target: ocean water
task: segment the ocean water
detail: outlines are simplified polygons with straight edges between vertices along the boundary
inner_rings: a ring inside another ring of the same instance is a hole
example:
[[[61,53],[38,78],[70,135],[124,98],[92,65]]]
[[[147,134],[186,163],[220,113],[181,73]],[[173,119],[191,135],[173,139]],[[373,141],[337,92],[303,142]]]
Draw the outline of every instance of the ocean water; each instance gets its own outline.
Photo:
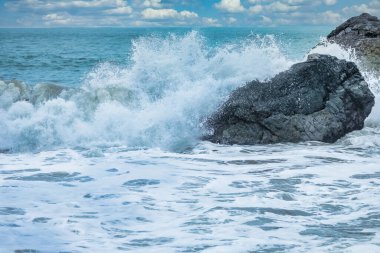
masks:
[[[368,72],[355,56],[355,52],[342,49],[337,45],[324,42],[324,37],[332,27],[282,27],[278,28],[224,28],[54,29],[0,29],[0,188],[0,252],[287,252],[380,252],[380,116],[379,95],[380,81],[377,74]],[[253,79],[266,80],[315,52],[330,54],[357,63],[376,98],[376,104],[363,129],[349,134],[334,144],[311,142],[307,143],[246,146],[224,146],[201,141],[201,136],[208,132],[202,123],[227,98],[231,91]],[[55,84],[67,88],[60,97],[32,102],[24,90],[31,89],[45,94],[50,92],[43,84]]]

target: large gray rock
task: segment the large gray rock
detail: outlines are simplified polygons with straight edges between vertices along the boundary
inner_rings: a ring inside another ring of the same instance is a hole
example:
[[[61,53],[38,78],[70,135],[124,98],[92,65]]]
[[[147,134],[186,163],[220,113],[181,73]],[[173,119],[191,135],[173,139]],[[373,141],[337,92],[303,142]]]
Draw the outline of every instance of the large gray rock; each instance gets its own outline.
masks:
[[[314,54],[309,56],[306,62],[295,64],[287,71],[280,73],[268,82],[253,81],[238,89],[231,94],[228,100],[207,122],[214,133],[206,139],[214,142],[228,144],[260,144],[284,142],[316,141],[329,142],[334,142],[349,132],[363,128],[365,118],[369,115],[374,104],[374,97],[355,64],[331,56]]]
[[[366,13],[364,13],[359,16],[353,17],[348,20],[339,26],[327,36],[327,40],[335,42],[346,48],[352,48],[356,50],[357,55],[363,59],[363,61],[373,68],[374,68],[380,71],[380,20],[376,16],[372,16]]]

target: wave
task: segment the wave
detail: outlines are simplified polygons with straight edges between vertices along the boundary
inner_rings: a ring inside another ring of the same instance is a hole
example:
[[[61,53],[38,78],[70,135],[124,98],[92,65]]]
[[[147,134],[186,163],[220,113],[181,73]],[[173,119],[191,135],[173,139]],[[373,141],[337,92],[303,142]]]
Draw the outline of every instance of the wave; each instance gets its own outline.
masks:
[[[57,97],[57,89],[49,85],[42,85],[28,97],[25,83],[0,81],[0,150],[21,151],[50,149],[57,147],[82,147],[120,145],[131,147],[157,147],[176,150],[185,148],[195,143],[206,132],[201,123],[224,101],[231,91],[251,80],[255,79],[263,81],[288,68],[294,63],[284,55],[273,36],[255,37],[237,43],[216,47],[207,46],[204,38],[198,33],[194,31],[182,36],[170,35],[164,38],[151,36],[133,41],[132,63],[127,67],[122,67],[108,63],[103,63],[87,74],[80,89],[66,91]]]

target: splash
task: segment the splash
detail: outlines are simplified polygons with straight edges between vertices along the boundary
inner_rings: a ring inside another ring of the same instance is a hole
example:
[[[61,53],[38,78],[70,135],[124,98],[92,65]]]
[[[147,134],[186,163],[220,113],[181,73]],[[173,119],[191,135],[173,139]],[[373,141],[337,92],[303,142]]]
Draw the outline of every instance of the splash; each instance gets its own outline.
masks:
[[[26,101],[17,101],[17,97],[21,94],[17,87],[12,90],[12,101],[3,101],[5,96],[1,97],[0,126],[3,130],[0,134],[0,149],[16,151],[49,149],[56,147],[81,147],[122,145],[130,147],[158,147],[175,150],[184,148],[196,142],[203,132],[202,123],[234,89],[253,79],[265,80],[290,67],[293,64],[281,51],[274,38],[270,36],[251,38],[235,44],[229,44],[214,48],[206,46],[205,39],[199,34],[193,31],[183,36],[170,35],[164,38],[151,36],[134,40],[130,66],[122,67],[107,63],[101,64],[87,75],[80,90],[69,91],[63,96],[33,105]]]

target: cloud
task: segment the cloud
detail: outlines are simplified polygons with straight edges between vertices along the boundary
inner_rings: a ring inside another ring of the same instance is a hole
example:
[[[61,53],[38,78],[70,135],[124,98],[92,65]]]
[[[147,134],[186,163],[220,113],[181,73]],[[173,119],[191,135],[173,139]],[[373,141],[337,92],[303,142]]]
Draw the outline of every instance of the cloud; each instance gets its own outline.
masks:
[[[241,4],[240,0],[221,0],[220,2],[215,4],[215,7],[220,10],[232,13],[236,13],[243,12],[245,9]]]
[[[210,18],[203,18],[202,20],[204,25],[209,26],[220,26],[218,19]]]
[[[52,13],[50,14],[44,15],[42,19],[47,22],[44,22],[49,25],[52,24],[56,24],[63,25],[70,24],[74,21],[73,20],[68,14],[63,14]]]
[[[249,8],[249,12],[253,14],[256,14],[262,12],[264,9],[265,8],[261,5],[254,5],[256,6],[252,6]]]
[[[160,8],[162,7],[161,0],[146,0],[143,2],[143,6],[145,7],[149,7]]]
[[[337,2],[337,0],[324,0],[324,3],[327,5],[335,5]]]
[[[299,9],[299,6],[296,6],[288,5],[284,3],[277,1],[267,5],[263,5],[259,4],[252,6],[249,8],[249,12],[253,14],[257,14],[265,11],[266,12],[290,12]]]
[[[275,12],[285,12],[294,11],[298,9],[299,8],[298,6],[294,6],[288,5],[284,3],[277,1],[265,7],[267,10]]]
[[[195,1],[187,0],[0,0],[4,2],[4,8],[0,8],[0,27],[16,27],[91,26],[113,25],[118,26],[170,26],[195,25],[199,26],[224,25],[228,26],[233,25],[246,26],[257,25],[282,25],[287,24],[291,25],[324,24],[334,25],[350,17],[366,12],[380,17],[380,0],[352,0],[348,1],[330,0],[199,0]]]
[[[362,14],[360,13],[368,13],[376,16],[380,16],[380,0],[373,0],[367,4],[363,4],[355,5],[343,8],[343,13],[350,16]]]
[[[266,16],[262,16],[261,18],[262,18],[261,22],[266,25],[271,25],[273,22],[271,18]]]
[[[60,13],[50,13],[45,15],[41,18],[46,26],[100,26],[119,25],[121,24],[119,19],[112,17],[105,17],[101,19],[97,19],[96,17],[87,16],[89,17],[83,16],[74,16],[68,13],[64,12]]]
[[[186,19],[197,18],[198,14],[194,12],[186,11],[187,10],[178,12],[177,10],[171,9],[156,9],[148,8],[142,11],[142,17],[145,19]]]
[[[104,11],[105,14],[130,14],[134,11],[133,10],[130,6],[125,6],[121,7],[118,7],[114,9],[109,9]]]
[[[342,16],[339,13],[331,11],[327,11],[322,13],[321,18],[325,23],[330,24],[337,24],[342,22],[343,20]],[[318,21],[317,23],[319,23]]]
[[[39,10],[43,9],[48,10],[66,9],[73,8],[88,8],[111,7],[123,7],[127,6],[126,1],[120,0],[94,0],[90,1],[80,0],[55,1],[51,0],[21,0],[19,1],[5,2],[5,7],[15,10],[19,9],[24,8]]]

